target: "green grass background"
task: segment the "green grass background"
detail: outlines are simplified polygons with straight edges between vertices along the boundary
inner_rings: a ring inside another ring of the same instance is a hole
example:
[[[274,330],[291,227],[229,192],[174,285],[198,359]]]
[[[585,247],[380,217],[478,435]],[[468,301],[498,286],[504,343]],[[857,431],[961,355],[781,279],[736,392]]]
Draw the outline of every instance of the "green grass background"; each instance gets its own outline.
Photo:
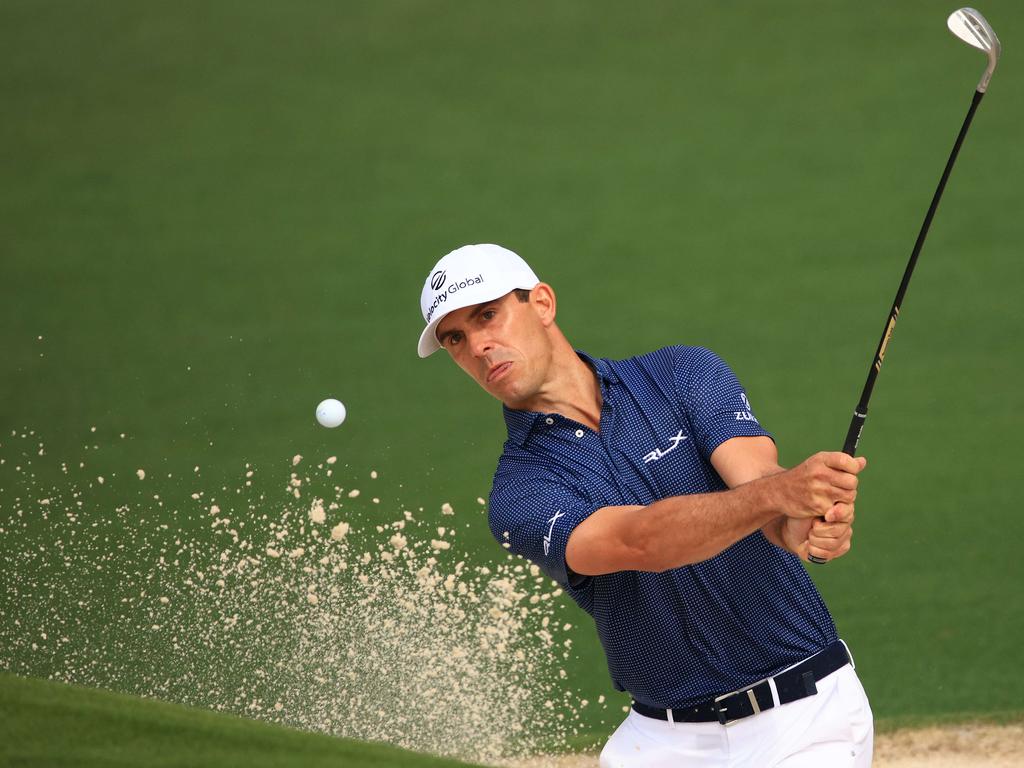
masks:
[[[442,355],[417,359],[419,287],[436,258],[460,244],[493,240],[519,251],[558,292],[561,325],[574,343],[594,354],[620,358],[676,342],[709,346],[733,364],[787,463],[840,445],[905,260],[984,63],[984,56],[951,38],[943,23],[952,6],[937,2],[612,3],[304,2],[57,2],[9,0],[0,7],[0,443],[12,449],[11,430],[33,429],[45,440],[48,455],[124,474],[149,466],[170,493],[192,491],[174,479],[200,463],[209,475],[236,473],[245,462],[283,469],[292,454],[338,455],[352,472],[380,471],[380,495],[409,506],[469,508],[486,493],[505,433],[498,407]],[[982,8],[1008,48],[945,194],[889,351],[860,450],[871,462],[861,488],[854,552],[815,574],[882,721],[1019,713],[1023,699],[1020,522],[1017,497],[1022,351],[1021,72],[1015,41],[1024,40],[1024,5],[991,0]],[[577,615],[575,683],[591,701],[611,687],[588,619]],[[317,427],[312,408],[328,394],[346,401],[350,419],[337,431]],[[482,522],[463,537],[485,559],[501,554]],[[0,467],[0,500],[16,483],[10,461]],[[0,621],[10,621],[18,606],[0,591]],[[36,460],[36,471],[61,482],[55,467]],[[31,577],[0,563],[4,579]],[[611,731],[594,715],[594,739]]]
[[[306,733],[241,718],[87,688],[0,674],[0,711],[5,715],[0,722],[0,763],[11,768],[67,766],[105,768],[112,766],[192,766],[203,765],[246,768],[287,768],[354,766],[381,768],[457,768],[465,764],[377,744],[370,744]]]

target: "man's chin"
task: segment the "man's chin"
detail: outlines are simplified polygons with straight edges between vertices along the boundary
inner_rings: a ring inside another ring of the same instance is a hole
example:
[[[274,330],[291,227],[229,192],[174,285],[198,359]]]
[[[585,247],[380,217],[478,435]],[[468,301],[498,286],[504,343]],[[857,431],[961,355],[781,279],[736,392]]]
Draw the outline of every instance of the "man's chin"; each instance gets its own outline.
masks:
[[[527,408],[526,403],[535,394],[528,391],[528,387],[524,386],[523,371],[516,365],[512,365],[493,381],[480,381],[481,385],[487,392],[510,408],[522,410]]]

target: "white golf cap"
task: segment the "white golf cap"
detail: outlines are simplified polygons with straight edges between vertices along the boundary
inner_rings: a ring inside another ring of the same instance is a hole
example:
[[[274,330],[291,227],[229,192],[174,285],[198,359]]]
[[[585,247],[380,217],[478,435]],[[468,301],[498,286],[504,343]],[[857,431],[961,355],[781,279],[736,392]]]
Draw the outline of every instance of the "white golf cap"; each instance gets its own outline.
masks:
[[[430,272],[424,284],[421,295],[421,309],[426,326],[421,334],[418,345],[418,354],[423,359],[441,348],[436,336],[436,327],[447,314],[459,309],[499,298],[516,289],[531,289],[540,282],[528,264],[514,252],[494,244],[464,245],[441,258]]]

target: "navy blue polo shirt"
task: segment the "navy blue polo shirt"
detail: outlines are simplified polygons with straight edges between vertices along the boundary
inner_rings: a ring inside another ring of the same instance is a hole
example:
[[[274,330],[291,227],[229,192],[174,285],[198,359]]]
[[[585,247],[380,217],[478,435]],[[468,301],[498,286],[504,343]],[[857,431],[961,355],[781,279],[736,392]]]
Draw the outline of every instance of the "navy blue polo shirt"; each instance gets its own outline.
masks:
[[[627,570],[588,578],[568,571],[564,551],[573,529],[598,508],[615,505],[647,505],[665,497],[727,490],[709,458],[721,443],[739,436],[772,436],[760,426],[735,375],[719,357],[704,348],[675,346],[621,361],[599,359],[577,352],[596,372],[603,399],[599,433],[561,415],[503,409],[509,434],[497,468],[490,497],[489,525],[496,539],[538,566],[594,619],[615,688],[629,692],[638,702],[657,707],[685,707],[754,683],[818,651],[838,638],[832,618],[798,557],[771,544],[759,530],[706,561],[658,573]]]

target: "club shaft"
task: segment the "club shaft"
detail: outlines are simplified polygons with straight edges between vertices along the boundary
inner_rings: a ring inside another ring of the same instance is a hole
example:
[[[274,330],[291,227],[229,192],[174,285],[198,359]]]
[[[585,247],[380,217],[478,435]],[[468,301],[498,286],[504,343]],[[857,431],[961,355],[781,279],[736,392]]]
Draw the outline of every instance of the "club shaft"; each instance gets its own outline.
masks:
[[[984,91],[976,91],[969,110],[962,125],[920,230],[891,309],[881,335],[866,381],[849,427],[842,451],[851,456],[855,455],[867,416],[869,401],[889,343],[912,275],[945,187],[976,110],[984,95]]]

